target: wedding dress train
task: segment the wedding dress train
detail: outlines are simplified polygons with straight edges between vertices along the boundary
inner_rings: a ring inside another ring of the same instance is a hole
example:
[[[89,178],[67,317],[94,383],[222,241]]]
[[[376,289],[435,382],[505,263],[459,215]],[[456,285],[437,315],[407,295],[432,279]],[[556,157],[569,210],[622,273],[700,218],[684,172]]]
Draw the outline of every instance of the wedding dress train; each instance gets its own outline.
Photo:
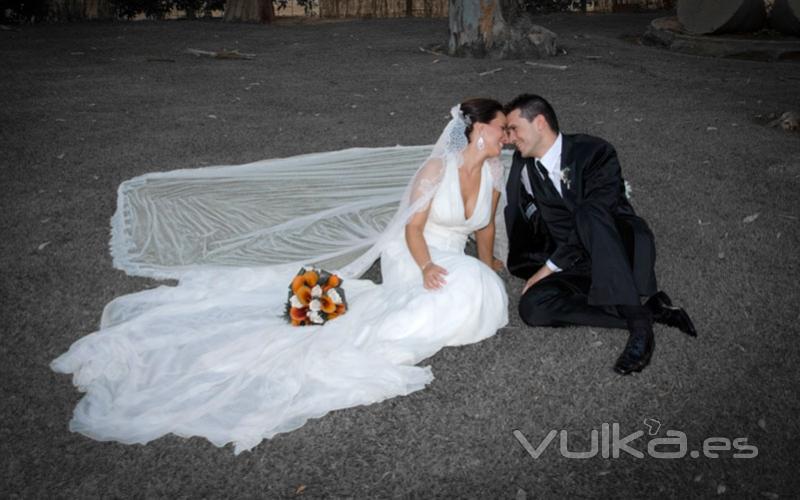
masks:
[[[120,297],[106,305],[99,330],[75,342],[69,350],[51,363],[55,371],[73,374],[74,385],[86,393],[76,408],[69,429],[97,439],[142,444],[169,433],[184,436],[203,436],[219,447],[232,442],[236,453],[255,447],[261,440],[302,426],[310,418],[319,417],[332,410],[373,403],[422,389],[434,378],[430,367],[414,365],[446,346],[469,344],[488,338],[507,323],[507,298],[503,281],[488,266],[464,253],[468,235],[490,223],[494,183],[488,163],[482,167],[480,188],[474,212],[467,219],[460,189],[457,159],[448,155],[435,193],[424,233],[433,261],[448,270],[445,287],[435,291],[424,290],[420,270],[410,255],[402,232],[396,232],[380,251],[383,284],[345,277],[343,285],[349,306],[347,313],[321,326],[292,327],[282,318],[289,283],[299,267],[296,263],[233,267],[220,265],[181,268],[178,286],[164,286]],[[175,277],[156,265],[149,275]],[[146,239],[159,232],[155,224],[147,228]],[[368,182],[365,189],[386,193]],[[374,241],[374,234],[365,234],[365,241]]]

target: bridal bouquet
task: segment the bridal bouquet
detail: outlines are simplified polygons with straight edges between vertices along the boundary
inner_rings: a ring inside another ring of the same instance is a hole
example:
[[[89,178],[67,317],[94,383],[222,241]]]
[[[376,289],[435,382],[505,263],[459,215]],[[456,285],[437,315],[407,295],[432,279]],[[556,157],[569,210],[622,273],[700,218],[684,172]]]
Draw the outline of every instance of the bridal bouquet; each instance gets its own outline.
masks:
[[[309,325],[320,325],[345,313],[347,309],[344,291],[341,287],[343,281],[338,275],[332,274],[326,271],[303,267],[292,281],[286,306],[285,318],[294,326]]]

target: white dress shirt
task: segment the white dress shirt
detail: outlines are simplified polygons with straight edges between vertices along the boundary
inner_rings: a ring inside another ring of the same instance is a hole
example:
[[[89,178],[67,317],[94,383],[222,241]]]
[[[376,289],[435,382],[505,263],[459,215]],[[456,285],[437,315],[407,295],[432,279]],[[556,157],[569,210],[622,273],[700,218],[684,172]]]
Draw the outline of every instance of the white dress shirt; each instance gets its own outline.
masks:
[[[550,178],[558,193],[563,196],[561,192],[561,171],[562,135],[560,132],[555,141],[544,155],[540,158],[535,158],[535,160],[541,162],[547,171]],[[527,166],[522,169],[521,178],[523,185],[528,193],[533,197],[533,192],[527,172]],[[562,270],[549,259],[546,262],[547,267],[556,273]],[[541,177],[541,173],[537,167],[535,174]]]

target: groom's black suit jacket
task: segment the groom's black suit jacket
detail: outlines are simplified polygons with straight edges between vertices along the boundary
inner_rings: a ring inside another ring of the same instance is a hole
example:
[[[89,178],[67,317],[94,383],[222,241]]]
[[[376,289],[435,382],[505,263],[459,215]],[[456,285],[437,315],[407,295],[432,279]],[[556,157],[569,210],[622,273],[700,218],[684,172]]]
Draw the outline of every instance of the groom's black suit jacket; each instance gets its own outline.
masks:
[[[616,152],[613,147],[603,139],[583,134],[562,135],[561,169],[562,173],[561,189],[563,198],[551,188],[552,196],[541,196],[533,198],[537,209],[529,222],[522,213],[521,199],[524,187],[521,181],[522,167],[528,165],[527,171],[532,186],[539,181],[534,158],[523,158],[518,151],[514,155],[507,186],[507,204],[504,214],[509,243],[508,268],[513,275],[527,279],[549,259],[565,272],[589,260],[588,255],[579,239],[575,219],[576,209],[597,208],[608,211],[614,218],[635,217],[635,212],[625,196],[625,186]]]

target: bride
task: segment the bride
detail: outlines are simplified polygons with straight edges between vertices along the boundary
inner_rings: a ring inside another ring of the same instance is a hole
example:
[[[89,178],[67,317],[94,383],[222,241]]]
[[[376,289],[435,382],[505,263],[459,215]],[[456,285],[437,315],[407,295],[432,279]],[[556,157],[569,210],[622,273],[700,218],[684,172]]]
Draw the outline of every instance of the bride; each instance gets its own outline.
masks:
[[[504,183],[500,154],[504,143],[505,116],[500,103],[487,99],[470,99],[451,109],[452,118],[426,160],[413,176],[394,215],[376,236],[365,237],[372,245],[353,259],[352,251],[335,272],[342,277],[349,311],[323,325],[292,327],[281,315],[298,261],[315,264],[326,259],[302,260],[289,255],[261,266],[202,266],[180,273],[178,286],[163,286],[117,298],[105,307],[100,330],[77,341],[51,364],[53,371],[73,374],[73,382],[85,395],[75,409],[70,429],[101,441],[144,443],[169,433],[184,436],[203,436],[219,447],[232,442],[237,454],[278,433],[290,431],[332,410],[373,403],[422,389],[434,379],[430,367],[414,366],[443,347],[469,344],[488,338],[508,322],[506,287],[495,271],[503,266],[493,255],[496,211]],[[185,190],[183,199],[172,200],[164,213],[149,213],[149,222],[136,225],[148,244],[157,239],[159,221],[187,200]],[[357,278],[380,256],[382,285]],[[370,235],[370,223],[353,216],[343,216],[355,230]],[[338,222],[329,210],[323,219],[304,223],[305,229],[317,222],[316,232]],[[475,234],[479,260],[464,254],[469,235]],[[114,223],[130,223],[132,211],[120,205]],[[115,234],[112,244],[116,264],[121,245]],[[269,234],[273,249],[281,240],[280,232]],[[280,209],[280,198],[268,199],[274,210]],[[314,251],[294,244],[289,252]],[[190,237],[169,239],[177,247]],[[178,276],[155,271],[152,276]],[[339,238],[328,239],[335,248]]]

